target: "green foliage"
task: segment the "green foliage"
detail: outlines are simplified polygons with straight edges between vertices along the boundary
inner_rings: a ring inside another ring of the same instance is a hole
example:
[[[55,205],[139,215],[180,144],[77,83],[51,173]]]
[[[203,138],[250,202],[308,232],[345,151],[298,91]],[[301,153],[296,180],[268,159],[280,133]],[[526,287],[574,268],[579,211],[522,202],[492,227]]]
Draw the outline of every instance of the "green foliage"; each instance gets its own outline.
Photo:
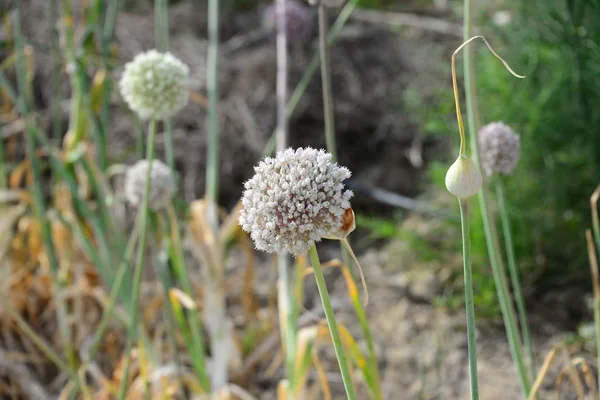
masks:
[[[588,268],[583,232],[589,220],[589,196],[600,181],[600,137],[596,129],[600,124],[600,109],[593,106],[600,103],[600,2],[588,0],[514,0],[503,8],[511,10],[513,21],[508,25],[500,27],[489,24],[491,12],[484,12],[478,21],[485,35],[499,53],[504,55],[517,72],[527,76],[522,80],[513,79],[506,71],[482,46],[476,48],[477,89],[482,124],[497,121],[505,122],[521,135],[521,160],[513,176],[505,178],[507,197],[518,263],[525,282],[535,273],[544,279],[573,274]],[[472,202],[471,226],[475,298],[480,316],[499,316],[478,203]],[[450,87],[443,89],[433,104],[413,93],[405,93],[404,102],[421,127],[429,133],[446,136],[455,129],[447,122],[453,113]],[[447,164],[432,164],[428,174],[437,187],[443,188]],[[460,288],[451,288],[438,300],[442,306],[459,306],[462,293]]]
[[[515,174],[506,181],[517,255],[523,269],[544,267],[546,276],[572,273],[582,268],[587,268],[585,242],[582,238],[585,222],[589,220],[589,196],[600,180],[600,137],[596,131],[600,123],[600,109],[596,106],[600,100],[600,2],[588,0],[524,0],[515,5],[517,12],[512,23],[503,29],[492,28],[493,32],[485,32],[517,71],[528,76],[525,80],[511,80],[500,63],[480,51],[477,60],[478,91],[483,124],[501,119],[521,134],[522,147],[521,160]]]

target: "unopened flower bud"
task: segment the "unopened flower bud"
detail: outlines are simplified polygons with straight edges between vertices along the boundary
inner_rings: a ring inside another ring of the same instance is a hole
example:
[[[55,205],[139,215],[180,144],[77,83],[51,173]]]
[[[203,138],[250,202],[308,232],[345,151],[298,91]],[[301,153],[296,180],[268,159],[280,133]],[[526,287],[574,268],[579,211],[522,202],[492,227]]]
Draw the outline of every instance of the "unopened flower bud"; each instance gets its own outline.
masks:
[[[149,208],[154,211],[158,211],[165,208],[169,203],[176,191],[176,186],[174,178],[170,168],[159,160],[153,160],[150,175],[149,200]],[[146,160],[140,160],[129,168],[125,175],[125,180],[124,189],[127,200],[133,205],[137,207],[141,206],[144,198],[146,187],[146,182],[148,175],[149,162]]]
[[[134,60],[126,64],[124,72],[120,82],[120,90],[123,97],[131,109],[143,119],[151,119],[162,120],[170,118],[178,112],[187,104],[189,97],[188,83],[189,77],[189,68],[170,53],[161,53],[155,50],[137,55]]]
[[[460,199],[466,199],[476,194],[480,189],[482,185],[482,177],[477,167],[473,161],[462,154],[449,168],[445,178],[445,183],[449,192]]]
[[[488,176],[494,173],[508,175],[513,172],[520,157],[520,137],[508,126],[500,122],[495,122],[486,125],[480,129],[478,135],[482,166]]]

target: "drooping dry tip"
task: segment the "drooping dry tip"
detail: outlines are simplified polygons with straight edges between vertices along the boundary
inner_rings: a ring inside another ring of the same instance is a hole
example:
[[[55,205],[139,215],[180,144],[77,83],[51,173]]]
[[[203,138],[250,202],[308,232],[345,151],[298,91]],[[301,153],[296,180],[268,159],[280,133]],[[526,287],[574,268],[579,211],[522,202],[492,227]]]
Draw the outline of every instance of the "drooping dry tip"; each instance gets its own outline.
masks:
[[[479,36],[474,36],[462,43],[454,52],[451,59],[451,66],[453,89],[455,100],[456,110],[460,136],[460,155],[466,155],[466,141],[459,96],[458,89],[456,69],[456,55],[468,44],[476,39],[481,39],[493,55],[500,60],[508,71],[514,76],[521,79],[526,77],[515,73],[507,62],[497,53],[495,51],[486,39],[482,36],[478,35]]]
[[[485,38],[484,36],[478,35],[470,38],[463,43],[457,48],[453,54],[452,58],[454,59],[457,54],[468,44],[476,39],[481,39],[485,44],[492,54],[501,61],[507,70],[514,76],[518,78],[524,79],[525,76],[516,73],[510,66],[493,48],[490,44]]]
[[[361,266],[348,241],[346,237],[342,239],[340,239],[346,249],[349,253],[356,264],[358,269],[364,296],[364,300],[363,302],[364,306],[368,305],[369,301],[369,295],[365,277]]]

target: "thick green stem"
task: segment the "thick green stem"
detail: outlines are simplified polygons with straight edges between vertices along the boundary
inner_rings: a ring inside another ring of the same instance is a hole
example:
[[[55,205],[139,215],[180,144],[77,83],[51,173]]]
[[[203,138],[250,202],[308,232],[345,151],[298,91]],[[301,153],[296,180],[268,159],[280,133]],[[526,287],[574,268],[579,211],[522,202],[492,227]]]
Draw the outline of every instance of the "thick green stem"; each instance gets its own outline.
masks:
[[[466,309],[467,335],[469,369],[470,396],[471,400],[477,400],[479,397],[477,363],[476,334],[472,274],[470,231],[468,199],[459,200],[461,215],[462,238],[463,246],[464,274],[465,305]]]
[[[350,373],[349,367],[341,338],[333,310],[325,280],[323,275],[317,250],[315,244],[310,248],[309,253],[318,289],[323,306],[334,347],[347,397],[350,400],[356,400],[357,398]]]
[[[126,356],[124,371],[118,398],[122,400],[126,398],[129,369],[130,367],[130,354],[134,343],[137,339],[138,329],[138,307],[146,247],[149,213],[149,203],[150,181],[152,161],[154,157],[154,150],[156,131],[156,120],[150,120],[148,131],[148,139],[146,151],[146,159],[149,164],[146,180],[144,197],[140,211],[140,229],[141,235],[137,253],[136,264],[134,270],[134,278],[129,312],[131,320],[129,325],[125,352]]]
[[[488,197],[487,188],[485,182],[478,194],[487,247],[502,314],[513,359],[516,365],[522,388],[524,393],[528,394],[531,388],[524,362],[517,332],[515,315],[509,295],[506,275],[503,262],[500,256],[500,248],[497,233],[492,223],[493,219],[491,211],[488,206]],[[464,71],[465,96],[467,112],[468,129],[470,138],[472,157],[477,166],[481,171],[477,134],[478,129],[477,118],[477,105],[475,86],[475,76],[472,48],[468,46],[464,50],[465,54]],[[472,0],[464,0],[464,41],[472,38]]]
[[[522,291],[522,287],[515,255],[509,216],[506,204],[504,192],[504,185],[501,178],[499,177],[495,180],[496,184],[496,194],[498,206],[498,210],[500,215],[505,244],[510,276],[518,313],[521,330],[522,341],[528,356],[529,360],[530,373],[533,378],[536,374],[535,361],[532,344],[524,298]]]

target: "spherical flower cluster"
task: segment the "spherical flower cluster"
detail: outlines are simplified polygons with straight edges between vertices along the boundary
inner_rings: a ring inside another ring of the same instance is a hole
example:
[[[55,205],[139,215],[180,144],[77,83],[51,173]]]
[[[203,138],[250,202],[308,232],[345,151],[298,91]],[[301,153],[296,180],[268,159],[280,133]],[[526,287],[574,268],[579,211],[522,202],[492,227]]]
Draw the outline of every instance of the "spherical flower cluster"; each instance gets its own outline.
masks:
[[[508,126],[500,122],[495,122],[484,126],[480,130],[478,135],[482,166],[488,176],[496,173],[507,175],[511,174],[515,168],[520,156],[520,137]]]
[[[313,13],[311,9],[300,2],[295,0],[285,0],[285,6],[286,26],[287,40],[290,42],[301,42],[307,38],[311,31],[313,23]],[[265,8],[263,16],[263,26],[270,31],[276,31],[277,19],[281,14],[278,4],[272,2],[270,5]]]
[[[343,181],[352,175],[349,170],[332,162],[332,156],[324,151],[310,148],[300,148],[295,150],[290,149],[277,153],[274,158],[268,157],[255,167],[255,176],[246,182],[242,200],[243,208],[240,215],[239,221],[244,231],[249,232],[257,249],[271,253],[288,253],[297,256],[307,252],[312,245],[324,238],[337,236],[341,229],[344,215],[350,207],[350,200],[353,193],[344,189]]]
[[[187,104],[189,96],[188,88],[189,74],[189,68],[170,53],[161,53],[155,50],[137,55],[134,60],[126,64],[124,72],[120,82],[120,90],[123,97],[131,109],[143,119],[153,119],[162,120],[170,118],[178,112]]]
[[[153,160],[150,173],[149,202],[149,208],[154,211],[158,211],[165,208],[169,203],[176,191],[176,186],[174,178],[170,168],[159,160]],[[148,170],[150,163],[146,160],[141,160],[129,167],[125,175],[125,181],[124,190],[127,200],[133,205],[138,207],[142,205],[146,188],[146,181],[148,174]]]

